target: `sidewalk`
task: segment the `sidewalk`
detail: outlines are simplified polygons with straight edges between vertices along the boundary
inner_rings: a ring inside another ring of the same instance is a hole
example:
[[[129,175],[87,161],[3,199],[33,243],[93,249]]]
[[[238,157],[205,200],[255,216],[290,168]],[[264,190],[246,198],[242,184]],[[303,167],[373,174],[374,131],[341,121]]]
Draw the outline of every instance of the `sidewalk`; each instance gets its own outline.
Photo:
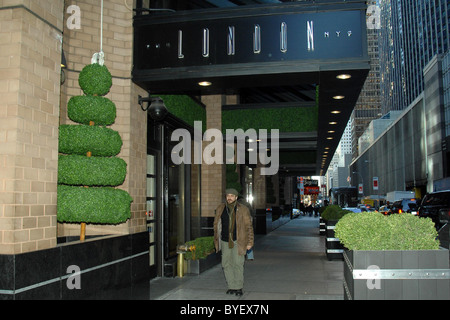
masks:
[[[240,297],[226,294],[227,287],[221,265],[219,264],[199,275],[186,275],[182,278],[157,278],[150,281],[150,300],[330,300],[343,300],[343,262],[339,260],[328,261],[325,254],[325,237],[319,235],[319,217],[300,217],[291,221],[266,235],[256,236],[254,251],[255,260],[245,262],[245,275],[244,294]]]

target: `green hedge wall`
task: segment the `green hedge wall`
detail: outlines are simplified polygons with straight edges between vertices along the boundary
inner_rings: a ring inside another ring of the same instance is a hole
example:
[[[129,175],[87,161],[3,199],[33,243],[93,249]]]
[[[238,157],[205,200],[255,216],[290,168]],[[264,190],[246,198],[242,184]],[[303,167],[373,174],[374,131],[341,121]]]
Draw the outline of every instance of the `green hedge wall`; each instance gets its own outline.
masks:
[[[91,151],[93,156],[115,156],[120,152],[122,145],[122,140],[118,132],[108,128],[99,126],[75,125],[61,125],[59,128],[59,153],[85,155],[89,151]]]
[[[242,128],[244,131],[251,128],[256,130],[265,129],[279,129],[280,132],[304,132],[317,131],[318,127],[318,107],[314,106],[314,107],[285,108],[255,109],[226,110],[222,111],[222,123],[223,133],[227,129],[235,129]]]
[[[182,120],[193,127],[194,125],[194,121],[202,121],[202,127],[203,133],[206,129],[206,111],[203,106],[194,101],[193,99],[186,95],[160,95],[161,99],[163,100],[165,105],[170,113]]]
[[[58,164],[58,183],[70,185],[97,186],[118,186],[124,183],[127,170],[127,164],[123,159],[115,157],[88,157],[80,155],[59,155]]]
[[[78,223],[83,222],[87,223],[108,224],[117,224],[125,222],[131,216],[130,205],[133,200],[129,194],[124,190],[105,187],[100,188],[92,187],[88,188],[75,186],[58,185],[58,201],[57,206],[58,214],[57,219],[61,222]]]

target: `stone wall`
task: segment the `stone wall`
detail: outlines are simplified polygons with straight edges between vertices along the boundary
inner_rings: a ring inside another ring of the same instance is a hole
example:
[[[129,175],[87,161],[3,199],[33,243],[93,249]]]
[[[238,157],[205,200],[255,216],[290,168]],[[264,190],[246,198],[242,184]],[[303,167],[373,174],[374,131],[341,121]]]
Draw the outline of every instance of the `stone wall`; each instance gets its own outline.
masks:
[[[47,0],[37,1],[0,1],[0,93],[2,98],[0,102],[0,254],[14,254],[49,248],[56,245],[56,197],[60,84],[60,68],[63,22],[63,2]]]

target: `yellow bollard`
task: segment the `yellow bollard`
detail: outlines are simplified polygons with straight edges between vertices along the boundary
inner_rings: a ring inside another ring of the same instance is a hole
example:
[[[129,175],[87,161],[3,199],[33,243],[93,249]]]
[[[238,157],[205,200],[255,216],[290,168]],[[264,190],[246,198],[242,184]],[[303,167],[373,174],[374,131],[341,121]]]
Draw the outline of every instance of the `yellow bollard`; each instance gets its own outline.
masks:
[[[178,277],[182,278],[184,275],[184,253],[182,252],[178,252],[177,269],[177,273]]]

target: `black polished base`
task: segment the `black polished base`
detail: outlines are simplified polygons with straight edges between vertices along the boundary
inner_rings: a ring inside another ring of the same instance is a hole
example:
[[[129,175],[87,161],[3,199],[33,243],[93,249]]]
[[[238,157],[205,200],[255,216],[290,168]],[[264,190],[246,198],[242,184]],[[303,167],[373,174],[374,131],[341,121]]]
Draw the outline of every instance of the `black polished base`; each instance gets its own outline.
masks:
[[[149,236],[147,231],[141,233],[119,236],[110,236],[91,239],[82,242],[78,241],[61,244],[54,248],[13,255],[0,255],[0,264],[2,271],[0,275],[0,299],[63,299],[149,299]]]

